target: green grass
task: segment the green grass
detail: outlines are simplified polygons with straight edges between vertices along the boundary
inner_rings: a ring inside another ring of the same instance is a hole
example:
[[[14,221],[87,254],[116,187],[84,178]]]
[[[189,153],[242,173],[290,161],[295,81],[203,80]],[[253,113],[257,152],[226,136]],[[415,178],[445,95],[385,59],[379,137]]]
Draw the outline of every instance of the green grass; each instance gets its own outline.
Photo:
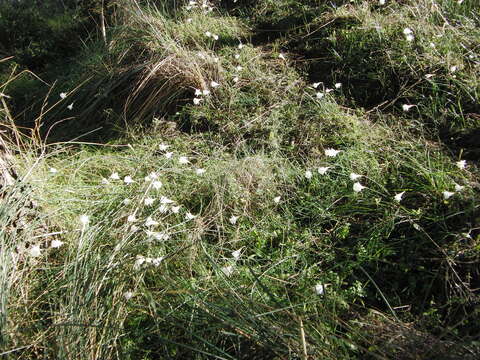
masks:
[[[475,358],[479,353],[478,336],[479,176],[475,141],[470,147],[458,145],[478,130],[478,41],[476,4],[467,0],[461,5],[439,0],[431,11],[432,1],[389,1],[382,7],[375,1],[337,2],[336,7],[324,1],[265,1],[220,2],[210,13],[198,8],[186,9],[185,2],[117,3],[109,20],[107,47],[94,40],[86,43],[85,49],[29,110],[15,108],[15,94],[21,89],[42,90],[26,77],[9,77],[0,92],[13,96],[0,105],[5,124],[29,118],[36,130],[17,132],[14,161],[19,183],[1,190],[0,208],[0,324],[0,354],[9,359],[59,358],[112,359],[236,359]],[[402,31],[408,25],[416,39],[409,43]],[[327,149],[341,150],[336,157],[327,157]],[[470,155],[464,170],[456,163]],[[58,249],[50,247],[53,239],[63,243]],[[209,95],[196,95],[195,90],[211,90]],[[355,181],[366,187],[354,192]],[[415,104],[407,113],[402,104]],[[88,215],[88,223],[81,223],[81,215]],[[159,223],[146,226],[147,218]],[[43,113],[34,111],[43,103]],[[220,37],[206,36],[206,30]],[[362,176],[352,181],[352,173]]]

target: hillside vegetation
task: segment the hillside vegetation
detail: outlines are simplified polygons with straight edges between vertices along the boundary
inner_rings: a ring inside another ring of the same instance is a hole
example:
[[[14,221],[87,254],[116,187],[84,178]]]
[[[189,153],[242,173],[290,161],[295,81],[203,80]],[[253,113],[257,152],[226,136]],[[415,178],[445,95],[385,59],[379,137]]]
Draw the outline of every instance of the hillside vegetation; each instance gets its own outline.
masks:
[[[0,356],[6,359],[474,359],[480,358],[480,102],[480,3],[475,0],[357,0],[353,1],[290,0],[176,0],[46,1],[43,6],[27,0],[20,6],[15,2],[0,2],[0,152],[14,181],[0,181]]]

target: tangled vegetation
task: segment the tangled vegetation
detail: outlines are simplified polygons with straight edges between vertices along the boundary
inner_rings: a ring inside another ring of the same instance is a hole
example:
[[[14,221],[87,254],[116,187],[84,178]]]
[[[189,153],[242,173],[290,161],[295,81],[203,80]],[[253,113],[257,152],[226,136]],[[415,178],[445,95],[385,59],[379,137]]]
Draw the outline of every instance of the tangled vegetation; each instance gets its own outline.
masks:
[[[480,355],[480,266],[480,171],[480,4],[474,0],[361,0],[349,1],[297,0],[174,0],[48,1],[42,6],[26,0],[20,10],[17,3],[0,3],[0,233],[0,355],[8,359],[370,359],[477,359]]]

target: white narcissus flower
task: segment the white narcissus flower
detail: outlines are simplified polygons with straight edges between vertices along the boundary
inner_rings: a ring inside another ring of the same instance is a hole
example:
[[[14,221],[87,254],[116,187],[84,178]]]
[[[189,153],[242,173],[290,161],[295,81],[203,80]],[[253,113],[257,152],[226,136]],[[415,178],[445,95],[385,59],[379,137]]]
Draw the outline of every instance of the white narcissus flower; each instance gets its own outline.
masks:
[[[212,82],[210,84],[212,88],[215,88],[220,86],[220,84],[214,81],[210,81]]]
[[[159,146],[159,150],[162,151],[166,151],[170,146],[171,145],[161,144]]]
[[[354,181],[359,179],[360,178],[364,176],[362,175],[361,175],[354,173],[350,173],[349,177],[350,179],[350,180]]]
[[[404,192],[400,192],[402,193],[398,193],[394,196],[394,200],[398,202],[400,202],[402,200],[403,196],[406,193]]]
[[[88,216],[84,214],[80,216],[80,223],[83,225],[88,225],[89,221],[89,216]]]
[[[447,200],[455,194],[454,192],[447,191],[443,191],[443,193],[442,193],[445,200]]]
[[[322,82],[316,82],[312,84],[313,88],[317,88],[321,83]]]
[[[219,38],[220,37],[216,34],[212,34],[212,36],[214,40],[218,40]]]
[[[194,98],[193,101],[194,105],[199,105],[202,99],[198,98]]]
[[[306,170],[305,172],[305,176],[307,179],[311,179],[313,175],[313,174],[310,170]]]
[[[204,89],[203,91],[202,89],[202,94],[205,95],[205,96],[210,94],[210,90],[206,89]]]
[[[119,180],[120,178],[118,173],[116,172],[114,172],[110,175],[110,179],[115,180]]]
[[[55,168],[51,167],[49,170],[50,173],[56,173],[59,171]]]
[[[460,192],[460,191],[464,190],[464,186],[462,186],[458,184],[455,183],[455,190],[456,192]]]
[[[224,275],[228,277],[232,275],[234,271],[234,267],[231,265],[227,265],[229,266],[222,267],[221,270],[222,271]]]
[[[322,92],[317,92],[316,95],[317,98],[320,99],[324,97],[324,93]]]
[[[106,185],[110,184],[109,183],[108,179],[104,178],[102,178],[101,181],[102,184]]]
[[[162,212],[162,214],[167,212],[168,210],[168,206],[166,204],[162,204],[158,209],[161,214]]]
[[[330,168],[331,167],[319,167],[318,169],[318,173],[321,175],[325,175]]]
[[[239,77],[237,76],[236,75],[233,79],[233,82],[236,83],[239,81]]]
[[[164,154],[165,158],[169,159],[172,158],[173,154],[173,152],[168,152]]]
[[[124,179],[124,183],[128,185],[134,182],[133,181],[133,180],[131,176],[125,176]]]
[[[156,190],[160,189],[163,185],[161,181],[157,180],[152,182],[152,187]]]
[[[334,85],[336,89],[340,89],[342,87],[342,83],[335,83],[335,85]]]
[[[174,203],[174,201],[164,196],[161,196],[160,201],[161,204],[169,204]]]
[[[137,255],[134,265],[134,268],[137,270],[145,263],[146,259],[141,255]]]
[[[201,96],[202,95],[202,91],[199,89],[195,89],[195,96]]]
[[[281,52],[278,56],[280,59],[285,60],[286,60],[286,58],[284,54],[282,53]]]
[[[229,218],[229,222],[233,225],[235,225],[237,223],[238,217],[239,216],[232,216]]]
[[[239,49],[242,49],[244,46],[241,42],[238,46]]]
[[[152,265],[156,267],[158,267],[164,259],[164,258],[162,255],[161,257],[153,258],[152,261]]]
[[[129,205],[130,204],[132,200],[128,198],[126,198],[121,202],[125,205]]]
[[[60,97],[61,99],[65,99],[67,95],[65,92],[61,92],[63,93],[60,93]]]
[[[205,36],[210,37],[212,36],[212,33],[210,31],[206,31],[205,34]]]
[[[282,197],[278,196],[274,198],[273,201],[278,204],[280,202],[281,198]]]
[[[355,182],[353,186],[353,190],[356,192],[360,192],[364,189],[367,188],[358,182]]]
[[[172,213],[176,214],[179,213],[180,207],[181,206],[172,206],[171,209]]]
[[[241,249],[237,249],[239,250],[236,250],[231,253],[233,258],[236,260],[238,260],[240,257],[241,253]]]
[[[192,220],[196,218],[196,215],[191,214],[193,213],[187,212],[185,216],[186,219],[188,220]]]
[[[134,215],[136,214],[132,214],[128,216],[127,219],[128,222],[136,222],[137,220],[136,216]]]
[[[324,285],[322,284],[319,284],[315,285],[315,291],[317,295],[323,295],[324,293]]]
[[[337,150],[330,148],[326,149],[325,150],[325,155],[329,157],[336,157],[341,151],[342,150]]]
[[[189,161],[187,157],[186,156],[182,156],[178,158],[180,159],[178,160],[180,164],[185,164],[189,163]]]
[[[238,60],[240,58],[240,54],[236,54],[235,53],[234,58]]]
[[[33,257],[37,257],[41,256],[41,249],[39,245],[33,245],[33,246],[29,248],[29,255]]]
[[[450,72],[453,73],[457,71],[458,67],[456,66],[451,66],[450,68]]]
[[[465,169],[466,167],[466,160],[461,160],[457,162],[456,161],[456,166],[460,169]]]
[[[59,248],[65,243],[59,240],[52,240],[51,243],[50,247],[53,248]]]
[[[131,299],[133,296],[134,295],[133,292],[129,291],[125,292],[123,296],[124,296],[125,300],[127,300],[127,301]]]
[[[155,199],[150,197],[148,197],[144,199],[144,203],[146,206],[150,206],[154,203]]]
[[[404,112],[408,112],[411,108],[415,106],[416,105],[410,104],[404,104],[402,105],[402,109]]]
[[[71,104],[67,106],[68,110],[73,110],[73,103],[71,103]]]
[[[152,180],[154,180],[158,178],[158,177],[157,173],[153,172],[152,172],[147,176]]]
[[[243,69],[243,67],[239,65],[239,66],[236,67],[236,71],[242,71]]]
[[[203,175],[206,171],[206,170],[202,168],[198,168],[197,170],[196,168],[196,174],[199,175]]]
[[[385,2],[387,1],[383,0],[379,0],[379,5],[385,5]]]
[[[149,216],[149,218],[148,216],[145,222],[145,226],[147,227],[158,226],[159,224],[158,222],[154,220]]]
[[[403,34],[406,35],[412,34],[414,32],[409,28],[408,27],[403,29]]]
[[[414,39],[414,35],[412,34],[408,34],[407,36],[406,34],[406,39],[408,42],[412,42]]]

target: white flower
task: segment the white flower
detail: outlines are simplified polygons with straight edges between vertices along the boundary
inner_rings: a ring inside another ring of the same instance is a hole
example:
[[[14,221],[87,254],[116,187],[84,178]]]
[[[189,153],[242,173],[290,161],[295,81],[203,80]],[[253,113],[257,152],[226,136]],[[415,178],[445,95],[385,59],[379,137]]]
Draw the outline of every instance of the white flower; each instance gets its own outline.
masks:
[[[83,225],[88,225],[89,221],[89,216],[88,216],[84,214],[80,216],[80,223]]]
[[[133,296],[134,295],[133,292],[129,291],[125,292],[123,295],[124,297],[127,301],[131,299]]]
[[[205,96],[210,94],[210,90],[206,89],[204,89],[203,91],[202,89],[202,94],[205,95]]]
[[[398,193],[394,196],[394,200],[398,202],[400,202],[402,200],[403,196],[406,193],[404,192],[400,192],[402,193]]]
[[[188,23],[190,23],[194,20],[191,18],[187,18],[186,21]]]
[[[212,33],[210,31],[206,31],[205,34],[205,36],[210,37],[212,36]]]
[[[325,155],[329,157],[336,157],[341,151],[342,150],[337,150],[330,148],[329,149],[325,149]]]
[[[236,71],[242,71],[243,69],[243,67],[239,65],[238,67],[237,65],[236,69],[235,67]]]
[[[340,89],[342,87],[342,83],[335,83],[335,85],[334,85],[336,89]]]
[[[202,95],[202,91],[199,89],[195,89],[195,96],[201,96]]]
[[[427,79],[429,79],[433,77],[435,75],[433,74],[426,74],[425,77]]]
[[[159,224],[158,222],[154,220],[149,216],[149,218],[148,216],[145,222],[145,226],[150,227],[154,226],[158,226]]]
[[[168,152],[163,155],[168,159],[172,158],[173,154],[173,152]]]
[[[273,201],[278,204],[280,202],[281,198],[282,197],[278,196],[274,198]]]
[[[410,104],[404,104],[402,105],[402,109],[404,112],[408,112],[411,108],[415,106],[416,105]]]
[[[409,28],[408,27],[403,29],[403,34],[405,35],[409,35],[413,33],[413,31]]]
[[[233,251],[231,254],[235,260],[238,260],[240,257],[241,253],[241,249],[240,249]]]
[[[350,179],[350,180],[354,181],[359,179],[360,178],[364,176],[362,175],[361,175],[354,173],[350,173],[349,177]]]
[[[73,108],[73,103],[72,103],[66,107],[69,109],[70,110],[74,109]]]
[[[455,194],[454,192],[444,191],[442,192],[444,193],[442,193],[445,200],[449,199],[451,197]]]
[[[193,101],[194,105],[199,105],[202,99],[198,98],[194,98]]]
[[[192,220],[196,218],[196,215],[191,214],[193,213],[187,212],[185,216],[186,219],[188,220]]]
[[[65,99],[67,95],[65,92],[61,92],[63,93],[60,93],[60,97],[61,99]]]
[[[136,216],[134,215],[136,214],[132,214],[128,216],[127,221],[130,222],[136,222],[137,220]]]
[[[324,293],[324,285],[322,284],[319,284],[315,285],[315,291],[317,295],[323,295]]]
[[[455,183],[455,191],[458,192],[463,190],[464,188],[465,187]]]
[[[161,214],[162,212],[162,214],[167,212],[168,210],[168,206],[166,204],[162,204],[158,209]]]
[[[210,84],[212,88],[215,88],[220,86],[220,84],[214,81],[210,81],[212,82]]]
[[[166,151],[170,146],[171,145],[161,144],[159,146],[159,150],[162,151]],[[198,88],[197,90],[199,91]]]
[[[161,181],[157,180],[152,182],[152,187],[156,190],[160,189],[162,186],[163,185]]]
[[[229,222],[233,225],[235,225],[237,223],[238,217],[239,216],[232,216],[229,218]]]
[[[160,264],[164,259],[164,258],[162,255],[161,257],[153,258],[152,260],[152,264],[153,266],[158,267]]]
[[[135,225],[133,225],[130,227],[130,231],[133,232],[137,232],[139,229],[140,228]]]
[[[285,60],[286,60],[285,55],[282,53],[281,52],[278,56],[280,59]]]
[[[218,40],[219,38],[220,37],[216,34],[212,34],[212,36],[214,40]]]
[[[29,252],[30,256],[34,257],[38,257],[41,256],[41,250],[39,245],[33,245],[33,246],[29,248]]]
[[[55,168],[51,167],[49,170],[50,173],[56,173],[59,171]]]
[[[62,246],[65,243],[59,240],[52,240],[51,243],[50,247],[53,248],[58,248]]]
[[[318,169],[318,173],[321,175],[325,175],[326,173],[330,168],[331,167],[319,167]]]
[[[150,206],[154,203],[155,199],[150,197],[148,197],[144,199],[144,203],[146,206]]]
[[[313,85],[313,88],[317,88],[321,83],[322,82],[315,82],[317,83],[313,83],[312,87]]]
[[[408,34],[407,36],[406,34],[406,39],[408,42],[412,42],[414,39],[414,35],[410,34]]]
[[[311,171],[310,170],[306,170],[305,172],[305,176],[307,179],[311,179],[313,175]]]
[[[466,160],[461,160],[457,162],[456,161],[456,166],[460,169],[465,169],[466,165]]]
[[[179,213],[180,207],[181,206],[172,206],[171,209],[172,213],[176,214]]]
[[[450,68],[450,72],[453,73],[457,71],[458,67],[456,66],[451,66]]]
[[[240,58],[240,54],[235,54],[234,57],[235,59],[239,59]]]
[[[127,198],[126,198],[121,202],[125,205],[127,205],[131,203],[131,199]]]
[[[236,83],[239,81],[239,77],[237,76],[236,75],[233,79],[233,82]]]
[[[160,201],[161,204],[169,204],[174,203],[174,201],[164,196],[161,196]]]
[[[185,164],[189,163],[189,161],[187,157],[186,156],[182,156],[178,158],[180,159],[178,160],[180,164]]]
[[[221,269],[221,270],[225,276],[229,277],[230,276],[233,274],[234,269],[232,265],[227,265],[229,266],[226,266],[222,268]]]
[[[146,259],[141,255],[137,255],[136,260],[134,266],[134,268],[138,270],[141,266],[141,265],[145,263]]]
[[[360,182],[355,182],[353,186],[353,190],[356,192],[360,192],[364,189],[367,188],[359,183]]]
[[[316,95],[317,98],[320,99],[324,97],[324,93],[322,92],[317,92]]]
[[[385,5],[385,0],[379,0],[379,5]]]
[[[333,91],[333,89],[328,88],[326,89],[325,90],[326,95],[327,94]]]
[[[131,176],[125,176],[124,179],[124,183],[128,185],[134,182],[133,181],[133,180]]]
[[[152,172],[148,175],[149,179],[154,180],[158,178],[158,177],[157,173],[153,172]]]
[[[118,173],[116,172],[114,172],[110,175],[110,179],[115,180],[119,180],[120,178]]]
[[[109,182],[106,178],[102,178],[101,183],[105,185],[109,184]]]
[[[241,42],[238,46],[239,49],[242,49],[244,46]]]
[[[197,170],[196,168],[196,173],[197,175],[201,175],[205,173],[206,171],[206,170],[202,168],[198,168]]]

